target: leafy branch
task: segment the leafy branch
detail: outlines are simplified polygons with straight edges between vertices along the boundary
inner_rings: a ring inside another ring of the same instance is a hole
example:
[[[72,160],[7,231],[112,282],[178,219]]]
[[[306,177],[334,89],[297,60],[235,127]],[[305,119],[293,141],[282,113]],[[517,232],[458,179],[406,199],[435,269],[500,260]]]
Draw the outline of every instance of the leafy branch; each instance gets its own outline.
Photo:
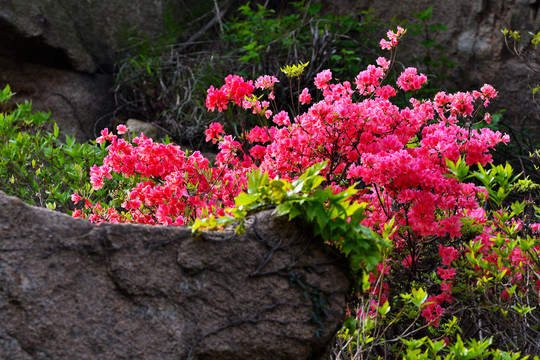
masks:
[[[349,260],[351,270],[355,272],[372,269],[381,261],[381,248],[388,246],[387,239],[390,233],[391,226],[387,226],[382,236],[360,223],[366,216],[367,203],[352,202],[350,198],[358,192],[353,185],[344,191],[336,193],[329,187],[325,188],[320,187],[325,178],[319,174],[327,163],[318,163],[309,168],[295,180],[276,179],[270,180],[268,174],[255,170],[249,177],[247,192],[242,193],[235,198],[235,208],[229,210],[230,215],[217,218],[211,215],[203,219],[197,219],[192,227],[193,231],[220,227],[235,224],[237,233],[245,232],[245,218],[249,215],[264,209],[274,208],[274,214],[281,216],[288,215],[289,220],[299,217],[311,225],[314,236],[319,237],[325,242],[337,247]]]

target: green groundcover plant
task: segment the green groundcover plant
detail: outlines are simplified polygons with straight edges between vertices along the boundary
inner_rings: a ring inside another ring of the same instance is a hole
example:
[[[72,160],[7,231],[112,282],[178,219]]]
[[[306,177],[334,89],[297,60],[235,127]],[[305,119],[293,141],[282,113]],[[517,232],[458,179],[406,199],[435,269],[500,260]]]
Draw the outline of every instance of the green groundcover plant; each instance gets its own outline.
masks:
[[[219,152],[212,163],[198,152],[185,151],[175,144],[157,143],[143,135],[127,142],[105,128],[96,142],[109,143],[104,161],[90,169],[91,190],[83,188],[72,196],[80,206],[72,215],[96,222],[126,222],[162,225],[222,226],[233,221],[241,221],[244,216],[263,207],[274,207],[277,214],[300,217],[312,223],[314,234],[347,255],[357,276],[356,299],[347,311],[349,316],[338,336],[334,353],[335,358],[418,358],[467,359],[480,358],[517,359],[540,353],[540,294],[540,255],[538,186],[526,178],[520,178],[509,165],[493,165],[491,152],[499,144],[509,142],[508,136],[481,125],[490,123],[492,116],[482,110],[498,93],[488,83],[473,92],[437,93],[431,98],[414,98],[428,78],[414,68],[404,68],[393,85],[387,76],[394,64],[396,47],[406,30],[399,27],[379,43],[382,48],[391,51],[388,58],[382,57],[358,73],[354,81],[335,81],[329,68],[318,73],[313,82],[321,97],[308,88],[298,88],[290,112],[279,108],[273,98],[279,79],[269,74],[252,81],[231,73],[223,85],[207,89],[206,106],[211,111],[227,111],[230,107],[256,116],[260,124],[250,129],[244,127],[236,137],[226,133],[222,124],[213,122],[206,131],[206,140],[218,145]],[[309,62],[282,67],[287,78],[299,81]],[[109,201],[97,201],[93,194],[107,186],[114,190]],[[522,202],[510,202],[506,199],[513,192],[523,192]],[[407,106],[392,103],[398,93],[410,100]],[[120,125],[118,134],[127,130]]]

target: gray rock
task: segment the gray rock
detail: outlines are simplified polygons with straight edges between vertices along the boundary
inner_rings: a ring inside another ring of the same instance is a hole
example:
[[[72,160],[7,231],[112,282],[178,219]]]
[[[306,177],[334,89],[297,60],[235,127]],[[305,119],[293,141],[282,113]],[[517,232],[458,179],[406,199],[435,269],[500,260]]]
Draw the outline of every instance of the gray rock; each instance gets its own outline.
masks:
[[[0,56],[0,86],[2,90],[8,83],[15,94],[11,101],[21,103],[25,101],[31,101],[33,111],[40,111],[51,112],[51,118],[57,122],[62,134],[74,135],[78,141],[84,141],[95,138],[99,133],[94,124],[100,119],[104,120],[100,125],[105,125],[114,110],[114,104],[109,90],[112,86],[112,77],[102,74],[83,74],[68,70],[64,70],[37,64],[21,62]]]
[[[159,136],[159,130],[157,127],[150,123],[135,119],[128,119],[126,122],[127,130],[126,135],[129,135],[126,137],[131,137],[140,136],[142,132],[145,136],[154,140],[158,140]]]
[[[78,1],[66,0],[0,0],[0,54],[26,61],[75,70],[80,72],[93,73],[101,66],[111,66],[114,54],[130,30],[136,29],[139,33],[156,34],[164,29],[163,14],[168,4],[167,0],[134,0],[130,1],[116,0]]]
[[[171,2],[167,0],[135,0],[131,1],[115,0],[79,1],[64,0],[0,0],[0,65],[2,69],[0,76],[0,86],[10,85],[18,94],[17,101],[32,101],[36,110],[51,111],[52,118],[58,122],[61,132],[74,136],[81,142],[99,136],[99,130],[107,125],[115,111],[112,90],[112,72],[116,52],[126,44],[125,40],[130,33],[154,35],[164,31],[164,14]]]
[[[317,244],[297,225],[263,212],[251,218],[246,234],[239,236],[225,232],[207,232],[194,238],[188,228],[114,224],[97,225],[44,209],[31,207],[0,192],[0,331],[0,359],[314,359],[322,354],[340,324],[350,285],[343,259],[325,245]],[[312,321],[316,309],[326,312],[319,326]],[[319,308],[312,301],[325,298],[324,308]]]

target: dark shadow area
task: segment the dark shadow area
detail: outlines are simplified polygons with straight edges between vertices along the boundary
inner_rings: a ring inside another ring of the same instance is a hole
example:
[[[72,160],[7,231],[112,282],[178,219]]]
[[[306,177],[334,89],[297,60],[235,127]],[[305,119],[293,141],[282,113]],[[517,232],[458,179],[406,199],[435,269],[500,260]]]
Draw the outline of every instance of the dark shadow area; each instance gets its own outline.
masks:
[[[74,70],[73,66],[71,65],[68,57],[62,49],[52,47],[44,42],[43,36],[30,37],[26,37],[22,34],[11,24],[0,20],[0,46],[0,55],[23,61],[61,69]]]

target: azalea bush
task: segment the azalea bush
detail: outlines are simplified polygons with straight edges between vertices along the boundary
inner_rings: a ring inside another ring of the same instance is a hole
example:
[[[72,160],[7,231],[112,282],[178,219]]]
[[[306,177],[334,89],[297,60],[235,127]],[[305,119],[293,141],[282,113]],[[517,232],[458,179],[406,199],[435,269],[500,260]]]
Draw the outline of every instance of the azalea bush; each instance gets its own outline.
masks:
[[[349,310],[350,318],[341,334],[343,341],[340,355],[374,358],[382,354],[408,354],[408,359],[421,353],[457,358],[466,352],[481,353],[496,338],[504,351],[538,352],[538,302],[540,287],[540,269],[536,185],[526,179],[519,181],[509,166],[491,166],[492,152],[498,144],[509,142],[508,136],[479,124],[491,122],[491,115],[482,110],[498,93],[488,83],[473,92],[438,93],[431,99],[413,97],[427,83],[427,77],[414,68],[403,68],[394,85],[389,83],[388,75],[394,64],[396,47],[406,30],[389,31],[379,45],[391,53],[358,73],[354,81],[337,82],[329,69],[319,72],[313,81],[319,96],[306,87],[291,93],[291,112],[283,111],[274,100],[279,79],[271,75],[262,76],[254,81],[232,74],[225,78],[225,84],[207,89],[206,105],[209,110],[221,112],[231,109],[251,113],[260,123],[250,128],[244,123],[236,137],[226,133],[222,123],[212,123],[206,131],[206,140],[217,145],[219,151],[212,164],[198,152],[188,152],[173,144],[156,143],[142,135],[129,142],[104,129],[97,141],[110,143],[102,165],[91,168],[92,192],[113,183],[116,191],[110,203],[94,202],[91,192],[73,194],[84,205],[73,215],[97,222],[130,222],[167,225],[193,224],[200,217],[233,216],[260,197],[249,179],[254,170],[277,182],[272,184],[289,191],[293,199],[298,199],[288,184],[297,181],[315,164],[326,163],[319,170],[321,178],[307,193],[315,197],[348,193],[347,206],[365,208],[367,216],[352,216],[347,221],[354,221],[391,241],[391,248],[380,247],[382,261],[375,268],[370,261],[355,261],[356,267],[365,270],[358,279],[357,300]],[[291,82],[300,80],[309,62],[285,66],[282,70]],[[528,202],[509,204],[505,200],[510,193],[520,189],[530,194]],[[343,251],[349,248],[347,235],[327,241]],[[398,106],[392,101],[399,95],[409,100],[409,106]],[[319,202],[305,214],[315,220],[314,214]],[[320,236],[330,228],[320,224]],[[515,356],[520,355],[499,352],[497,356]],[[479,340],[462,342],[461,332],[464,337]],[[520,325],[508,329],[507,321]],[[327,196],[322,209],[331,205]]]
[[[406,359],[465,358],[516,359],[527,358],[526,354],[538,354],[540,350],[538,342],[540,318],[538,306],[540,285],[540,240],[538,236],[538,209],[534,204],[534,199],[538,199],[539,186],[527,180],[511,181],[517,179],[510,167],[501,165],[469,173],[468,165],[450,164],[452,177],[476,177],[486,184],[489,195],[486,205],[492,208],[487,215],[484,223],[473,223],[465,220],[459,237],[446,244],[445,239],[438,238],[419,255],[414,265],[421,269],[423,276],[409,277],[410,259],[398,265],[394,260],[399,257],[392,251],[386,252],[377,272],[371,273],[364,283],[364,291],[356,305],[349,309],[350,316],[339,333],[334,352],[335,359],[364,358],[375,358],[382,353],[402,354]],[[506,198],[512,191],[527,192],[530,196],[527,202],[504,203]],[[432,295],[439,288],[441,293]]]

